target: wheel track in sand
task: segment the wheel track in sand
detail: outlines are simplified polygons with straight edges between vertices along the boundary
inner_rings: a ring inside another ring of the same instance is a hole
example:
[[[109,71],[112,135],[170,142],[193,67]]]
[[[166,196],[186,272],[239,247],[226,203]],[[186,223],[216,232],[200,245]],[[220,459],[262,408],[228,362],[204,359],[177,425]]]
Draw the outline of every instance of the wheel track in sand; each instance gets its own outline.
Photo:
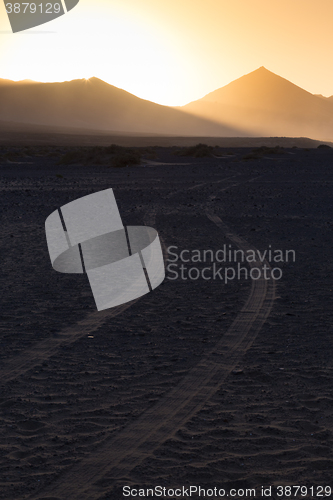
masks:
[[[93,333],[109,319],[113,318],[121,314],[133,304],[139,300],[139,298],[127,303],[116,307],[111,310],[107,310],[99,312],[95,311],[73,325],[65,328],[53,336],[36,343],[21,353],[11,358],[10,361],[5,361],[0,369],[0,380],[4,380],[7,383],[19,377],[48,359],[57,352],[60,347],[65,347],[70,345],[89,334]],[[152,206],[144,216],[144,224],[154,226],[157,212],[157,206]],[[208,182],[204,182],[188,188],[191,190],[205,186]],[[222,179],[220,182],[233,179],[239,175],[238,174]],[[160,237],[162,245],[165,259],[166,257],[166,248],[161,237]],[[181,190],[171,192],[167,197],[168,198],[178,194]],[[232,184],[227,187],[231,187],[237,184]]]
[[[135,467],[140,464],[168,439],[172,438],[181,427],[196,414],[219,388],[225,379],[239,362],[245,353],[249,349],[270,313],[275,297],[275,280],[266,281],[262,276],[259,280],[253,280],[249,297],[235,320],[221,339],[183,379],[176,387],[171,390],[158,402],[116,435],[104,441],[97,449],[58,478],[47,490],[47,495],[42,491],[29,498],[85,500],[95,500],[103,495],[103,485],[111,486],[123,478]],[[220,228],[227,237],[239,248],[245,250],[257,250],[240,237],[232,233],[219,217],[207,209],[206,214],[209,219]],[[249,262],[250,267],[265,264],[270,268],[268,261],[260,262]]]
[[[16,356],[14,356],[0,368],[0,379],[7,383],[19,377],[48,359],[62,347],[69,346],[81,338],[98,330],[106,321],[119,315],[140,299],[140,297],[128,303],[103,311],[95,311],[73,325],[65,328],[53,336],[36,343]],[[144,224],[154,226],[157,212],[157,208],[154,206],[144,215]]]

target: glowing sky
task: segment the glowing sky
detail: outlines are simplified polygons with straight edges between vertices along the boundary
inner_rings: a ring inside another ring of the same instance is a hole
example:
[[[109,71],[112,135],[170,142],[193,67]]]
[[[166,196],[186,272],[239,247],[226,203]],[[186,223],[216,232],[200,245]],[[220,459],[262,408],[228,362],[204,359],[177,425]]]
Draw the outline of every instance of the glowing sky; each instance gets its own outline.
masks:
[[[333,94],[333,71],[332,58],[333,36],[333,0],[114,0],[80,0],[79,4],[67,14],[49,23],[25,32],[12,34],[3,2],[0,3],[0,77],[14,80],[29,79],[40,81],[61,81],[95,76],[145,99],[168,105],[182,105],[199,98],[241,76],[263,66],[311,92],[329,96]]]

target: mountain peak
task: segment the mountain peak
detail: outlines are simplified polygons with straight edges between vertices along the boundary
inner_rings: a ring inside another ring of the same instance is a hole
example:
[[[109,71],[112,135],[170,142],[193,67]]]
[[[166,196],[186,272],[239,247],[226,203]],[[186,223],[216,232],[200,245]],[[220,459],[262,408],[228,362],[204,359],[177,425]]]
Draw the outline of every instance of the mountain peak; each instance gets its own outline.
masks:
[[[114,87],[114,86],[99,78],[94,76],[84,79],[86,82],[91,83],[95,85],[104,85],[110,87]]]
[[[55,83],[65,83],[75,85],[81,85],[85,84],[90,83],[96,84],[101,83],[108,85],[107,83],[100,79],[96,77],[90,77],[88,78],[83,78],[70,80],[63,82],[52,82]]]
[[[94,76],[91,77],[87,78],[89,79],[85,79],[89,81],[89,82],[96,83],[106,83],[106,82]]]
[[[206,101],[223,103],[229,105],[233,105],[257,108],[266,108],[271,106],[276,107],[275,105],[280,102],[279,106],[284,101],[289,101],[294,98],[300,98],[306,94],[313,97],[310,93],[301,88],[282,77],[272,72],[263,66],[249,73],[242,76],[223,87],[212,92],[203,97],[202,100]]]
[[[302,136],[328,140],[333,132],[332,117],[332,100],[316,96],[262,66],[250,73],[243,76],[223,87],[208,94],[201,99],[193,102],[183,108],[186,111],[207,119],[225,123],[231,126],[250,131],[253,135],[262,136]]]
[[[255,70],[239,78],[244,78],[250,76],[250,75],[263,77],[266,76],[272,76],[283,79],[284,78],[280,76],[264,67],[263,65]]]

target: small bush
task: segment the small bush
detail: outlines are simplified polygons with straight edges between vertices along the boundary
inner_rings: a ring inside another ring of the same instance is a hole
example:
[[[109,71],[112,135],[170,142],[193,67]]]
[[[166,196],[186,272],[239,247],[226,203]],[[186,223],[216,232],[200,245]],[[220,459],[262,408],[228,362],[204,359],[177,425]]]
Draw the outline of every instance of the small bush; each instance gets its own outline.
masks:
[[[175,153],[179,156],[189,156],[197,158],[207,157],[211,157],[212,155],[212,151],[213,147],[208,145],[200,143],[196,145],[191,147],[181,149]]]
[[[279,146],[272,147],[262,146],[261,147],[254,149],[253,152],[256,152],[266,154],[283,154],[283,148]]]
[[[157,156],[156,152],[151,152],[153,153],[149,153],[145,155],[145,159],[150,160],[157,160],[158,158],[158,154]]]
[[[119,168],[123,168],[127,166],[135,165],[140,164],[141,159],[141,155],[136,151],[132,151],[128,152],[122,152],[118,154],[115,155],[111,160],[111,167]]]
[[[261,153],[252,152],[247,154],[242,157],[243,160],[254,160],[261,159],[263,158],[263,154]]]
[[[23,156],[27,157],[27,156],[29,157],[34,156],[35,152],[34,149],[29,146],[26,146],[23,151]]]
[[[265,155],[278,154],[283,154],[283,148],[279,146],[273,147],[261,146],[261,147],[253,149],[252,152],[251,152],[247,154],[242,157],[243,160],[255,160],[263,158]]]
[[[108,154],[118,154],[122,152],[124,148],[118,145],[113,144],[105,148],[104,149],[105,153]]]
[[[58,164],[64,164],[69,165],[67,164],[83,163],[84,159],[84,156],[82,152],[77,150],[72,150],[74,151],[69,151],[65,153],[59,161]]]
[[[86,164],[87,163],[99,164],[103,163],[103,156],[101,153],[87,152],[84,159]]]
[[[91,147],[84,147],[79,149],[66,152],[62,157],[58,163],[60,165],[64,164],[107,165],[114,167],[123,167],[130,165],[139,164],[141,160],[141,153],[137,150],[114,145],[106,147],[101,147],[97,146]]]
[[[15,162],[19,156],[19,154],[17,152],[13,151],[7,151],[3,156],[4,161]]]

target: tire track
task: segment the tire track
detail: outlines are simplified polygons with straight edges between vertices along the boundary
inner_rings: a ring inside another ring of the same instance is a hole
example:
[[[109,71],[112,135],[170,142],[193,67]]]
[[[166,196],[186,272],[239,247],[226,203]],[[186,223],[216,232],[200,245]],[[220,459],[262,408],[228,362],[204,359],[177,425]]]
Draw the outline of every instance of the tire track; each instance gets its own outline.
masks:
[[[206,186],[212,182],[210,181],[206,181],[189,187],[187,187],[187,191],[191,191],[192,190],[201,188]],[[242,174],[238,173],[231,176],[223,178],[218,181],[215,181],[215,185],[221,183],[221,182],[225,183],[225,182],[238,177]],[[170,193],[164,198],[168,199],[178,194],[183,192],[185,190],[182,188],[177,190]],[[227,185],[225,188],[226,189],[233,187],[240,184],[240,180],[236,183]],[[247,176],[244,177],[246,177],[245,181],[247,180]]]
[[[96,331],[107,319],[112,318],[122,313],[136,301],[118,306],[111,311],[107,310],[100,312],[96,311],[90,314],[85,318],[57,333],[56,336],[42,340],[28,349],[26,349],[20,354],[11,358],[10,362],[6,362],[0,370],[0,380],[8,382],[24,374],[52,356],[62,346],[67,346],[75,342],[81,338]]]
[[[140,297],[125,304],[109,309],[102,311],[95,311],[76,323],[62,330],[52,337],[40,341],[16,356],[14,356],[0,368],[0,380],[8,382],[17,378],[49,358],[58,351],[61,346],[68,346],[83,337],[96,331],[108,320],[121,314],[140,299]],[[148,211],[144,217],[144,224],[154,226],[158,208],[154,207]]]
[[[130,424],[115,436],[107,440],[86,458],[59,477],[47,492],[51,499],[96,500],[103,492],[103,486],[110,486],[122,479],[135,467],[141,463],[168,439],[175,435],[178,430],[201,409],[208,400],[220,387],[223,382],[252,344],[270,312],[275,298],[275,284],[273,280],[267,281],[263,277],[253,281],[249,297],[239,314],[223,337],[184,378],[181,382],[152,407],[143,413],[137,420]],[[207,210],[206,214],[209,219],[220,228],[233,243],[243,250],[257,250],[240,237],[232,233],[219,217]],[[260,262],[249,262],[250,268],[264,263],[270,268],[268,261]],[[47,498],[41,493],[30,498]]]

